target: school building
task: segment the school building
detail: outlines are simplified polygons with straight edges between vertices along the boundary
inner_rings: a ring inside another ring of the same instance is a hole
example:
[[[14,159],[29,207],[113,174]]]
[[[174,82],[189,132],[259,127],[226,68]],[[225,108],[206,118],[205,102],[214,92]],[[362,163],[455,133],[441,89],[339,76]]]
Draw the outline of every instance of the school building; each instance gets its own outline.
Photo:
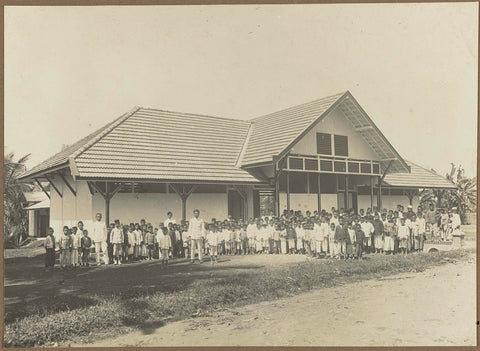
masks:
[[[225,219],[229,214],[236,218],[256,217],[265,212],[281,213],[285,209],[312,211],[319,209],[344,208],[365,209],[369,207],[395,208],[397,204],[418,206],[420,190],[428,188],[455,189],[453,184],[435,173],[402,158],[349,91],[249,120],[239,120],[137,107],[26,172],[21,178],[50,183],[50,224],[58,235],[63,225],[73,226],[81,219],[88,228],[96,212],[101,212],[109,223],[118,218],[124,223],[137,222],[142,218],[155,225],[164,220],[168,211],[173,211],[175,219],[190,218],[195,207],[201,211],[201,217],[208,221],[212,218]],[[264,208],[265,197],[274,199],[272,208]]]

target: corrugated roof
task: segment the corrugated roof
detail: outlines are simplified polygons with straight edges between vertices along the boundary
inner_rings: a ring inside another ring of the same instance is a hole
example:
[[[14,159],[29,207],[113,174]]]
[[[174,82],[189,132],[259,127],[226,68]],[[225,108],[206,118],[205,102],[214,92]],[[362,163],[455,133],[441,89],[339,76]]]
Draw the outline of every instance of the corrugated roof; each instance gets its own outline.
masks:
[[[454,189],[457,187],[445,178],[412,162],[405,160],[410,167],[412,173],[401,173],[387,174],[384,179],[384,186],[419,188],[431,188]]]
[[[268,162],[272,162],[272,156],[279,154],[338,100],[346,93],[344,92],[340,93],[297,106],[252,119],[253,127],[253,131],[246,149],[242,162],[242,166],[253,164]]]
[[[239,182],[258,182],[260,181],[244,170],[235,166],[249,129],[250,122],[246,121],[144,108],[139,108],[91,145],[73,156],[78,170],[79,177],[88,178],[154,179]]]

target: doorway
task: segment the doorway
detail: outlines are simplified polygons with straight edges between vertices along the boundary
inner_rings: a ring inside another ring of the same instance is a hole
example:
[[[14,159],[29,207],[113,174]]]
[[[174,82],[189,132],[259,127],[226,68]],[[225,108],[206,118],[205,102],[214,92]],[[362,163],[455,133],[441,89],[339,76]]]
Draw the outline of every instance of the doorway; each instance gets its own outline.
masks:
[[[235,190],[229,190],[228,193],[228,214],[232,216],[232,218],[237,219],[235,220],[244,219],[245,211],[245,204],[243,199],[241,195]]]

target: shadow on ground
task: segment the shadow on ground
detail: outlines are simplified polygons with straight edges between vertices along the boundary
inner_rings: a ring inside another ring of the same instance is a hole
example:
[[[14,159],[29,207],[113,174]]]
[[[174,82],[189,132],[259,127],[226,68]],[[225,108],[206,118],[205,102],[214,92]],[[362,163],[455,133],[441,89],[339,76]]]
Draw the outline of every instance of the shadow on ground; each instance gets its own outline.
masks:
[[[172,292],[185,290],[196,281],[206,279],[228,277],[232,274],[261,269],[263,265],[233,263],[229,258],[221,258],[219,264],[212,267],[206,258],[203,264],[190,264],[189,259],[177,259],[171,260],[168,269],[163,269],[159,260],[137,262],[131,264],[82,267],[66,271],[57,268],[52,272],[46,272],[43,266],[43,255],[37,255],[29,258],[24,257],[8,258],[4,260],[5,304],[5,323],[33,314],[41,314],[48,312],[76,309],[96,304],[101,297],[110,297],[114,295],[124,300],[126,307],[130,304],[126,301],[133,297],[146,295],[158,292]],[[160,325],[151,326],[146,325],[144,331],[153,330]],[[138,310],[139,306],[133,306]]]

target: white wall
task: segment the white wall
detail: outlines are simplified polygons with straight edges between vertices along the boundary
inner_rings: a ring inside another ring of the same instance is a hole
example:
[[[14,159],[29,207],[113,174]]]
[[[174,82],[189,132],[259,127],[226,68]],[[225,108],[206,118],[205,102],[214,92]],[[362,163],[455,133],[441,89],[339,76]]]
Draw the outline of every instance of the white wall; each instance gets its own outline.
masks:
[[[320,132],[333,134],[344,135],[348,137],[348,157],[352,158],[374,160],[378,160],[379,158],[371,148],[355,130],[348,120],[343,115],[341,111],[337,108],[330,113],[322,120],[292,148],[291,153],[309,155],[317,155],[316,140],[316,133]],[[332,152],[334,152],[334,144],[332,138]]]
[[[54,229],[54,233],[57,239],[59,238],[63,228],[66,225],[70,227],[77,225],[78,221],[82,220],[85,224],[85,228],[89,229],[89,224],[91,224],[93,219],[92,210],[92,195],[91,195],[86,181],[79,181],[75,182],[72,177],[68,175],[66,179],[76,192],[76,196],[74,195],[59,176],[53,176],[52,181],[58,189],[62,195],[62,197],[59,196],[56,191],[52,188],[50,192],[50,226]]]
[[[206,194],[197,194],[193,193],[187,200],[187,211],[186,216],[188,220],[193,217],[193,210],[196,208],[200,210],[200,215],[205,221],[209,221],[213,218],[220,219],[226,219],[228,216],[228,197],[226,193]]]
[[[119,219],[122,223],[139,222],[142,218],[156,226],[167,218],[167,212],[171,211],[178,224],[182,218],[182,203],[180,197],[175,193],[166,194],[164,193],[118,193],[110,200],[110,222]],[[186,211],[187,219],[192,218],[194,209],[199,209],[201,217],[206,221],[210,221],[211,218],[223,219],[228,217],[228,202],[227,194],[197,194],[193,193],[188,197]],[[100,211],[104,217],[105,211],[105,202],[101,194],[95,193],[93,203],[93,215]]]
[[[317,194],[290,194],[290,207],[293,211],[300,210],[304,213],[308,210],[312,213],[318,209],[318,198]],[[338,203],[337,194],[321,194],[321,207],[329,212],[333,206],[338,209]],[[283,212],[283,210],[287,209],[287,197],[285,192],[279,193],[280,207],[280,212]]]

